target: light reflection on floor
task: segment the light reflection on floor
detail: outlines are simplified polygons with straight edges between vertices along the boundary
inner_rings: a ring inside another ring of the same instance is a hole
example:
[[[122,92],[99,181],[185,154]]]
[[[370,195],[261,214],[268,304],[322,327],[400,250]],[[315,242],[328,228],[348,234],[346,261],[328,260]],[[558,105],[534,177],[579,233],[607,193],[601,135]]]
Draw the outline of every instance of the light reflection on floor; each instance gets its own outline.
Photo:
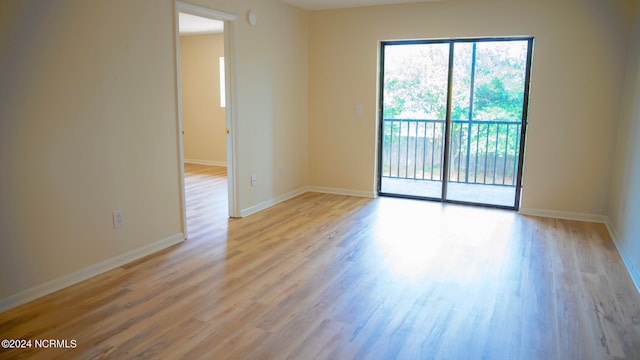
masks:
[[[400,281],[418,281],[425,280],[469,283],[499,273],[503,265],[503,258],[508,248],[509,233],[517,216],[516,212],[420,201],[409,201],[405,199],[381,198],[376,223],[376,244],[381,250],[382,257],[380,266],[384,266],[395,279]],[[455,271],[448,271],[453,266],[457,267]],[[458,221],[463,225],[458,227]],[[496,244],[496,239],[502,240]]]

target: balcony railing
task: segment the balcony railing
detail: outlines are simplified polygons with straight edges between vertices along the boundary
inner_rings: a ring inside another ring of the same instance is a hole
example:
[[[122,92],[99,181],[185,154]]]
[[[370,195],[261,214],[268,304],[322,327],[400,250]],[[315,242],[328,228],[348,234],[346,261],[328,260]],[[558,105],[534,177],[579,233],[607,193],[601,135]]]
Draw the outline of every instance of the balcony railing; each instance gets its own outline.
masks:
[[[521,123],[500,121],[477,121],[455,120],[451,124],[451,133],[449,167],[449,181],[461,183],[515,186],[517,175],[520,144]],[[445,120],[384,119],[383,126],[382,176],[390,178],[442,181]]]

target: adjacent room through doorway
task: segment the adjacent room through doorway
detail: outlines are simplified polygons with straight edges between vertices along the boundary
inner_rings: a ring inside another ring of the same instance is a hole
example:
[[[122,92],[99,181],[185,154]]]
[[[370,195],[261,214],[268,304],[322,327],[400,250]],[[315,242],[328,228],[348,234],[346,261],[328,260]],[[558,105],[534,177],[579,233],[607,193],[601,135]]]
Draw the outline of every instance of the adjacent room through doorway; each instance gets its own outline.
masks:
[[[184,172],[187,238],[195,236],[188,230],[197,228],[196,224],[226,222],[229,215],[228,207],[226,102],[225,89],[224,22],[181,12],[179,16],[180,74]]]

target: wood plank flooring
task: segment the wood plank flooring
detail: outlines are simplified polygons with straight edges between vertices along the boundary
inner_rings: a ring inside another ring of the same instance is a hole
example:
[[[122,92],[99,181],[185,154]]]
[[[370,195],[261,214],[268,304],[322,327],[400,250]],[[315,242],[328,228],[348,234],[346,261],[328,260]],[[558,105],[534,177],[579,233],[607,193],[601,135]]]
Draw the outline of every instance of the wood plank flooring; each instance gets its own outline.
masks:
[[[604,226],[599,224],[521,216],[513,212],[389,198],[368,199],[324,194],[308,193],[244,219],[227,219],[225,169],[190,165],[186,167],[189,223],[189,239],[183,243],[0,315],[0,337],[10,339],[74,339],[78,347],[71,349],[0,350],[0,359],[182,358],[187,359],[593,359],[640,359],[640,298]]]

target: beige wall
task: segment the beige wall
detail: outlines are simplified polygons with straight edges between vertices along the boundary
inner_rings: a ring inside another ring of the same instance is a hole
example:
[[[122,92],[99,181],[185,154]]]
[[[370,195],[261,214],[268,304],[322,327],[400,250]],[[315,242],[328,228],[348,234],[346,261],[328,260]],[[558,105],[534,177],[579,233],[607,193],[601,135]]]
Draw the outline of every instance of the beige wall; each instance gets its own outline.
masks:
[[[62,0],[53,2],[34,0],[7,0],[0,3],[0,215],[0,306],[20,295],[115,258],[165,239],[182,235],[179,176],[174,2],[170,0],[129,1],[125,0]],[[240,207],[246,208],[296,190],[307,184],[307,14],[275,0],[197,1],[200,5],[237,15],[237,78],[239,147],[238,152]],[[114,230],[112,224],[112,212],[115,208],[124,210],[125,228]],[[260,22],[251,28],[244,19],[249,8],[257,12]],[[252,188],[249,181],[251,172],[258,176],[258,186]],[[283,168],[282,176],[278,176],[278,166]]]
[[[522,206],[526,208],[605,215],[607,211],[618,104],[622,86],[622,67],[630,20],[627,15],[628,4],[622,1],[570,0],[515,1],[511,0],[452,0],[441,2],[314,12],[310,16],[310,183],[315,186],[348,189],[373,193],[375,186],[377,73],[379,40],[534,35],[535,41],[530,116]],[[365,105],[363,116],[356,116],[355,108],[357,103]]]
[[[172,3],[166,0],[147,7],[144,2],[116,1],[62,1],[50,2],[17,0],[0,2],[0,83],[0,184],[0,299],[26,290],[146,245],[181,233],[176,116],[175,58]],[[112,226],[112,211],[116,209],[123,209],[126,227],[116,230]]]
[[[264,203],[304,188],[308,183],[308,44],[307,13],[275,0],[194,0],[190,3],[238,15],[237,64],[238,114],[237,123],[240,141],[238,148],[240,208],[245,209]],[[259,16],[255,28],[247,24],[246,15],[250,9]],[[258,182],[254,188],[250,184],[251,174],[256,174]]]
[[[640,159],[640,5],[636,11],[635,29],[629,45],[625,89],[618,133],[609,216],[611,220],[611,224],[616,234],[618,247],[638,286],[640,287],[640,221]]]
[[[182,121],[184,132],[183,143],[185,161],[216,164],[226,164],[226,111],[220,104],[220,81],[219,58],[224,56],[224,34],[208,34],[206,35],[194,35],[180,36],[180,57],[182,97]]]

